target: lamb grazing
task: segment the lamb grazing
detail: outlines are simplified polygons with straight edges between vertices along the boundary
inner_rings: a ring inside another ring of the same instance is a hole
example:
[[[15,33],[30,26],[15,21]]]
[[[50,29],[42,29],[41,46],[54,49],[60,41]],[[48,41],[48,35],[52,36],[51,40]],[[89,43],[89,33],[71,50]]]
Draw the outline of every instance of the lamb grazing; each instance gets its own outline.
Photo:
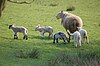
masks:
[[[35,29],[35,31],[39,31],[41,33],[41,37],[44,38],[44,33],[47,33],[45,32],[49,33],[49,36],[47,37],[52,37],[53,35],[53,28],[51,26],[39,27],[41,26],[36,26]]]
[[[77,47],[79,46],[80,48],[81,44],[81,36],[79,32],[77,31],[72,34],[71,35],[74,40],[74,44],[76,48]]]
[[[58,13],[56,17],[58,19],[62,19],[61,23],[66,30],[68,35],[69,35],[69,39],[70,37],[70,33],[74,33],[77,29],[77,27],[82,27],[83,25],[82,19],[80,17],[73,14],[69,13],[66,11],[62,11]],[[69,30],[69,31],[68,32],[68,30]]]
[[[81,27],[77,27],[79,32],[81,35],[82,44],[84,44],[84,40],[86,39],[86,42],[88,45],[89,41],[87,31]]]
[[[54,34],[53,38],[53,42],[54,44],[56,40],[56,43],[58,43],[58,39],[63,39],[64,43],[65,44],[66,44],[66,40],[65,42],[66,39],[69,44],[69,38],[62,32],[58,32]]]
[[[19,33],[17,32],[23,33],[24,37],[22,38],[27,40],[28,38],[28,34],[27,36],[28,30],[24,27],[12,25],[9,25],[9,29],[12,29],[14,33],[14,39],[18,39],[17,33]]]

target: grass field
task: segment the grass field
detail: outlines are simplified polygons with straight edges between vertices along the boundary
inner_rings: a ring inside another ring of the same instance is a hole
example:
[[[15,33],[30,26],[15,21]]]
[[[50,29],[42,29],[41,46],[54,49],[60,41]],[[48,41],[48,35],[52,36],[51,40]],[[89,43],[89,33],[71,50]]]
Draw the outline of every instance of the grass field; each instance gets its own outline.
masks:
[[[0,66],[81,66],[99,66],[100,64],[100,12],[100,0],[34,0],[34,2],[30,4],[19,4],[7,2],[7,4],[5,9],[3,12],[2,16],[0,19]],[[74,6],[75,7],[75,11],[71,11],[71,13],[75,14],[81,17],[83,21],[85,26],[84,27],[88,32],[90,44],[85,44],[80,48],[76,48],[72,46],[73,42],[73,40],[71,40],[71,43],[65,45],[62,41],[59,41],[59,44],[53,44],[51,39],[46,36],[49,34],[45,34],[45,38],[43,40],[40,36],[40,34],[39,32],[35,32],[34,28],[39,24],[42,26],[46,26],[49,25],[53,27],[54,28],[54,32],[60,31],[66,32],[62,25],[61,26],[60,20],[57,20],[56,17],[55,17],[58,12],[62,10],[66,10],[67,8]],[[27,28],[28,30],[28,34],[29,38],[28,40],[24,40],[22,39],[23,35],[19,33],[18,35],[19,37],[18,41],[13,39],[13,34],[12,30],[9,30],[8,27],[9,24],[14,24],[19,26],[23,26]],[[28,56],[33,50],[38,50],[35,52],[38,57],[39,58],[36,58]],[[13,0],[16,1],[27,1],[29,2],[33,0]]]

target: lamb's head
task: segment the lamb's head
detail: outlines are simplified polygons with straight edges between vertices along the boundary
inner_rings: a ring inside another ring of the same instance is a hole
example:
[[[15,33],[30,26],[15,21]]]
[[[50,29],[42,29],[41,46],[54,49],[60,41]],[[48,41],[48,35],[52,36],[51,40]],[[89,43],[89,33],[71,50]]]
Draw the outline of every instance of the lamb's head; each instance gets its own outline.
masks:
[[[77,27],[78,31],[83,28],[81,27]]]
[[[12,29],[10,28],[14,27],[13,23],[12,25],[9,25],[9,29]]]
[[[68,14],[68,12],[66,11],[61,11],[57,14],[56,18],[58,19],[62,18]]]
[[[35,29],[36,32],[38,30],[40,26],[36,26]]]

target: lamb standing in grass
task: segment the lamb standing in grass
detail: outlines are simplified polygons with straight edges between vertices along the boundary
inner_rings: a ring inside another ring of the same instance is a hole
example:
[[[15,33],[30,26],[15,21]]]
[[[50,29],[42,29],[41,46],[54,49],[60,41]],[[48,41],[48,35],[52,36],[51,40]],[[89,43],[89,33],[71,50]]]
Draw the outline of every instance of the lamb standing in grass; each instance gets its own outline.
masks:
[[[80,48],[81,44],[81,36],[79,32],[77,31],[76,31],[72,34],[71,35],[74,40],[74,44],[76,48],[77,47],[79,46]]]
[[[53,35],[53,28],[51,26],[39,27],[41,26],[36,26],[35,29],[35,31],[39,31],[41,33],[41,37],[44,38],[44,33],[48,32],[49,34],[48,38],[49,37],[52,37]]]
[[[87,31],[81,27],[77,27],[80,34],[81,34],[81,39],[83,45],[84,43],[85,38],[86,40],[87,45],[89,42]]]
[[[14,39],[18,39],[17,33],[19,33],[17,32],[23,33],[24,37],[22,38],[27,40],[28,38],[27,32],[28,32],[26,28],[24,27],[12,25],[9,25],[9,29],[12,29],[14,33]]]
[[[66,44],[66,40],[65,42],[66,39],[69,44],[69,38],[62,32],[58,32],[54,34],[53,39],[53,43],[55,43],[55,40],[58,44],[58,39],[63,39],[64,43],[65,44]]]

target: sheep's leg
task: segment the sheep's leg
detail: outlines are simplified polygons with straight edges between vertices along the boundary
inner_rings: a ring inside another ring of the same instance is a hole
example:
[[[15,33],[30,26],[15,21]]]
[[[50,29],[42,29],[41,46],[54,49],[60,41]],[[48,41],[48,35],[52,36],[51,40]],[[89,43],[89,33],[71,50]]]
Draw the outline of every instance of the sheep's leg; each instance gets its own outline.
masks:
[[[84,44],[84,37],[82,37],[81,40],[82,44]]]
[[[41,37],[44,38],[44,32],[41,32]]]
[[[23,38],[24,40],[25,38],[25,34]]]
[[[58,43],[58,37],[56,40],[56,43]]]
[[[78,46],[81,47],[81,40],[78,41]]]
[[[77,41],[74,41],[74,46],[77,47]]]
[[[54,35],[51,33],[50,32],[48,37],[52,37]]]
[[[89,43],[88,36],[86,36],[86,43],[88,44]]]
[[[51,34],[50,32],[48,37],[52,36],[51,35]]]
[[[27,40],[28,38],[28,36],[27,35],[23,35],[25,36],[22,38]]]
[[[77,47],[77,39],[78,38],[74,37],[74,46]]]
[[[55,34],[53,38],[53,43],[55,43],[55,38],[56,40]]]
[[[64,42],[65,45],[66,43],[66,42],[64,38],[62,38]]]
[[[69,44],[70,39],[68,38],[66,38],[66,39]]]
[[[17,33],[14,34],[14,39],[18,39]]]
[[[68,35],[69,35],[69,41],[67,42],[70,42],[70,38],[71,36],[68,30],[66,30]]]
[[[53,40],[53,43],[55,43],[55,37]]]
[[[81,38],[82,44],[84,44],[84,37]]]
[[[26,34],[26,39],[27,41],[28,37]]]

